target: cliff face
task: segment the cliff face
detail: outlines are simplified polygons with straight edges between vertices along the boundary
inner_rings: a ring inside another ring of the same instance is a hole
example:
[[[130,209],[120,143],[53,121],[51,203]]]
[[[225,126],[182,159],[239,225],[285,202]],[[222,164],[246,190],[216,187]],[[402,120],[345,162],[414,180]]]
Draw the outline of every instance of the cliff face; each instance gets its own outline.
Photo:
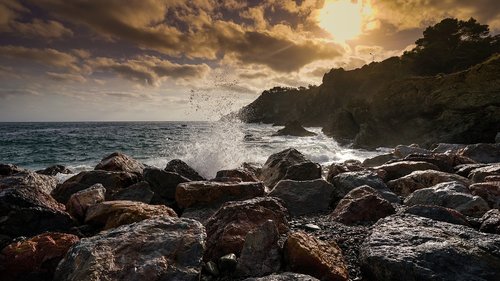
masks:
[[[241,110],[239,116],[246,122],[281,123],[297,119],[307,126],[322,126],[325,133],[339,139],[350,139],[359,147],[391,146],[398,144],[418,143],[424,145],[440,142],[469,143],[478,142],[492,142],[496,134],[500,129],[500,55],[495,55],[488,60],[465,71],[451,74],[425,77],[412,76],[411,72],[402,59],[394,57],[379,63],[374,63],[352,71],[333,69],[323,77],[323,83],[318,87],[300,90],[292,89],[266,91],[255,101]]]

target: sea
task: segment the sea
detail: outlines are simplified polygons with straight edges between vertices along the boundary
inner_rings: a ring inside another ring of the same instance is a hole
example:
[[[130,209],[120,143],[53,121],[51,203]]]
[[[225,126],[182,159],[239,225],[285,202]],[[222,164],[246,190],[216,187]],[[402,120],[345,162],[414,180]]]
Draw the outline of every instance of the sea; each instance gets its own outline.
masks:
[[[360,161],[387,152],[385,148],[370,151],[343,146],[321,132],[321,128],[310,127],[306,128],[318,134],[314,137],[272,136],[280,128],[265,124],[248,124],[237,122],[217,121],[215,122],[45,122],[23,123],[0,123],[0,163],[11,163],[24,168],[35,170],[58,164],[65,165],[76,172],[90,170],[104,157],[116,151],[124,153],[148,165],[163,168],[171,159],[182,159],[204,176],[209,178],[214,177],[218,170],[237,168],[244,162],[264,163],[270,155],[291,147],[296,148],[310,159],[323,165],[352,159]]]

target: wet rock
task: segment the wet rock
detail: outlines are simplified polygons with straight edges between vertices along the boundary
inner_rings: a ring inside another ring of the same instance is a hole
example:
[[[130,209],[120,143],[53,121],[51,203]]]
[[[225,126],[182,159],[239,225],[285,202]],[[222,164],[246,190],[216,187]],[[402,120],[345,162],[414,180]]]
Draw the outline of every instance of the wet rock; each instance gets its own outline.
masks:
[[[330,183],[322,179],[315,179],[317,180],[303,181],[281,180],[268,195],[282,199],[285,203],[285,205],[290,212],[292,216],[298,216],[312,213],[323,212],[329,209],[332,192],[334,188]]]
[[[384,154],[380,155],[370,158],[364,160],[362,164],[366,167],[373,167],[382,165],[392,160],[398,159],[391,153],[389,154]]]
[[[405,210],[404,213],[406,213],[428,218],[434,220],[455,224],[459,225],[470,226],[465,216],[456,210],[439,206],[431,205],[414,205]]]
[[[438,143],[434,148],[432,151],[434,153],[446,153],[455,154],[459,152],[462,149],[466,147],[466,145],[462,144],[458,144],[442,143]]]
[[[348,273],[341,250],[334,242],[327,244],[303,232],[294,232],[289,235],[284,246],[284,258],[288,267],[294,272],[308,274],[322,280],[348,280]]]
[[[55,176],[60,173],[63,174],[72,174],[75,172],[70,169],[62,165],[54,165],[41,170],[37,170],[36,173],[44,175],[53,176]]]
[[[371,171],[360,171],[358,172],[349,172],[340,174],[334,177],[332,181],[334,188],[331,204],[332,206],[336,206],[341,199],[349,192],[355,188],[360,186],[367,185],[378,191],[382,197],[390,202],[395,203],[399,203],[401,199],[390,190],[388,188],[381,178],[375,173]]]
[[[469,189],[473,195],[479,196],[485,200],[488,204],[490,208],[500,209],[500,181],[495,182],[488,182],[472,184]]]
[[[129,156],[119,152],[115,152],[103,158],[96,166],[95,170],[115,171],[122,172],[127,172],[136,174],[141,175],[144,169],[144,165],[138,161]]]
[[[359,224],[375,222],[381,218],[388,216],[395,213],[395,210],[391,203],[381,197],[379,193],[371,187],[365,185],[356,188],[352,190],[340,201],[331,215],[332,219],[348,225],[355,224]]]
[[[475,144],[467,145],[464,149],[460,150],[459,155],[465,156],[474,160],[479,163],[493,163],[500,162],[500,143],[479,143]]]
[[[222,170],[217,172],[216,177],[217,178],[237,178],[244,182],[257,182],[259,181],[257,177],[254,174],[247,170],[243,169],[233,169],[231,170]]]
[[[462,164],[471,164],[475,162],[470,159],[454,154],[442,154],[434,153],[432,154],[413,154],[409,155],[403,159],[403,161],[422,162],[426,162],[435,165],[440,171],[447,172],[453,172],[454,168],[452,167]]]
[[[149,204],[153,198],[154,194],[150,187],[149,183],[145,181],[141,181],[128,187],[121,190],[112,196],[112,200],[122,200],[135,201],[144,203]]]
[[[399,158],[403,158],[409,155],[414,154],[431,154],[432,152],[426,149],[421,148],[416,145],[409,145],[411,146],[403,145],[399,145],[394,148],[393,154],[397,157]]]
[[[327,178],[326,176],[327,181],[332,182],[333,182],[333,178],[339,174],[349,172],[351,172],[362,171],[366,169],[359,163],[353,163],[346,161],[345,163],[339,164],[334,163],[329,166],[328,169]]]
[[[168,172],[171,172],[176,173],[190,180],[191,181],[202,181],[207,180],[203,177],[185,162],[179,159],[174,159],[170,161],[169,161],[166,166],[164,170]]]
[[[238,262],[238,260],[235,254],[231,253],[230,253],[219,258],[218,264],[219,266],[220,271],[226,274],[228,274],[232,273],[236,269]]]
[[[482,164],[478,163],[480,164],[465,164],[459,165],[454,167],[454,172],[459,175],[464,177],[468,177],[471,171],[475,169],[485,167],[489,165],[487,164]]]
[[[419,161],[400,161],[398,162],[389,163],[381,166],[375,167],[375,169],[381,169],[385,171],[386,175],[384,180],[387,181],[393,180],[407,175],[415,171],[424,170],[439,170],[439,168],[433,164],[427,162]]]
[[[313,224],[308,223],[310,224],[306,224],[302,227],[306,230],[313,231],[317,231],[322,229],[317,225]]]
[[[456,210],[465,215],[477,217],[481,217],[485,212],[489,210],[489,206],[481,197],[472,195],[466,186],[458,182],[444,182],[430,187],[417,190],[407,197],[404,203],[409,206],[416,205],[435,205],[453,209]]]
[[[236,270],[239,276],[264,276],[279,271],[281,264],[281,257],[280,248],[278,244],[279,237],[279,233],[274,222],[269,220],[261,226],[249,232],[246,237],[238,263]]]
[[[54,190],[57,184],[57,179],[54,177],[45,175],[41,175],[31,171],[22,171],[6,177],[0,178],[0,189],[9,188],[24,188],[35,189],[44,193],[49,194]]]
[[[0,233],[8,237],[13,238],[21,236],[33,236],[48,231],[66,231],[72,227],[75,223],[73,219],[69,214],[65,212],[65,206],[57,202],[49,195],[36,189],[22,188],[5,188],[0,191]]]
[[[64,204],[66,204],[72,194],[90,187],[91,186],[98,183],[102,184],[106,189],[106,199],[110,199],[117,192],[139,181],[137,174],[126,172],[115,172],[99,170],[95,170],[93,171],[84,171],[70,178],[61,184],[58,184],[51,194],[56,200]]]
[[[145,220],[137,223],[126,225],[104,232],[99,235],[83,239],[74,245],[59,264],[55,274],[54,281],[73,280],[121,280],[125,281],[140,280],[156,281],[163,280],[198,280],[201,270],[205,233],[203,226],[195,220],[164,217]]]
[[[284,128],[277,131],[273,136],[296,136],[300,137],[309,136],[316,136],[317,134],[313,132],[307,130],[297,121],[294,121],[286,123]]]
[[[84,219],[88,208],[93,205],[104,201],[105,197],[106,189],[100,184],[96,184],[88,188],[77,192],[72,194],[66,205],[66,209],[72,216],[80,220]]]
[[[430,187],[435,185],[439,183],[446,182],[455,181],[460,183],[466,186],[470,186],[470,181],[466,178],[462,177],[458,175],[432,170],[425,170],[421,171],[415,171],[408,175],[388,182],[387,185],[389,188],[397,194],[405,197],[409,195],[413,192],[420,189]]]
[[[264,185],[260,182],[245,182],[241,183],[229,182],[225,183],[221,182],[200,181],[198,182],[192,182],[182,183],[177,186],[175,197],[178,206],[182,208],[207,206],[214,205],[219,205],[227,201],[240,200],[244,200],[260,196],[264,196]]]
[[[388,281],[395,280],[421,281],[430,280],[496,280],[500,273],[500,237],[492,234],[485,234],[468,227],[437,221],[422,217],[408,214],[390,216],[381,220],[374,226],[371,234],[365,241],[361,248],[360,257],[364,271],[371,280],[384,280]]]
[[[486,176],[484,179],[485,182],[500,182],[500,175],[489,175],[491,176]]]
[[[144,169],[143,176],[145,181],[149,183],[151,189],[154,193],[153,202],[158,203],[163,203],[163,201],[171,201],[175,200],[175,196],[176,190],[177,185],[181,183],[189,182],[190,180],[174,172],[169,172],[155,168],[148,168],[150,167]]]
[[[161,205],[150,205],[139,202],[129,201],[107,201],[91,206],[88,210],[85,219],[85,223],[98,226],[99,227],[103,227],[104,230],[117,227],[121,225],[129,224],[151,218],[163,216],[168,217],[177,217],[177,214],[169,207]]]
[[[11,164],[1,164],[0,162],[0,178],[6,176],[10,176],[20,172],[26,171],[26,170],[15,165]]]
[[[471,171],[470,172],[468,177],[474,182],[476,183],[484,181],[484,180],[487,176],[500,175],[500,163],[488,166],[477,168]]]
[[[288,211],[283,205],[284,203],[279,199],[271,197],[262,197],[244,201],[227,202],[210,218],[206,224],[207,236],[207,250],[205,254],[205,260],[216,260],[222,256],[230,253],[234,253],[240,255],[247,234],[252,230],[256,229],[268,220],[272,220],[276,225],[280,234],[286,233],[289,228],[288,220],[289,216]]]
[[[498,209],[491,209],[482,216],[480,220],[481,224],[480,229],[480,231],[488,233],[499,234],[500,234],[500,210]]]
[[[79,240],[77,236],[69,234],[49,232],[35,236],[29,239],[12,243],[3,249],[0,253],[0,275],[4,281],[27,280],[52,280],[57,265],[64,256],[71,246]]]
[[[244,170],[248,171],[253,174],[258,178],[260,177],[262,170],[262,164],[249,162],[244,162],[241,166]]]
[[[295,165],[300,164],[306,162],[311,162],[301,153],[295,149],[290,148],[283,151],[274,154],[269,157],[263,167],[262,172],[260,178],[266,186],[271,188],[281,180],[285,177],[289,168]],[[302,178],[292,178],[298,180],[309,180],[314,179],[321,176],[321,168],[319,171],[319,176],[317,166],[312,166],[305,166],[313,169],[311,170],[302,171],[299,173],[305,177]]]
[[[218,267],[216,263],[212,261],[209,261],[203,264],[203,268],[204,272],[205,272],[213,276],[219,276],[220,274]]]
[[[245,281],[319,281],[319,279],[317,279],[311,276],[303,274],[288,272],[284,272],[286,273],[279,273],[273,274],[263,277],[253,278],[249,278],[243,280]]]

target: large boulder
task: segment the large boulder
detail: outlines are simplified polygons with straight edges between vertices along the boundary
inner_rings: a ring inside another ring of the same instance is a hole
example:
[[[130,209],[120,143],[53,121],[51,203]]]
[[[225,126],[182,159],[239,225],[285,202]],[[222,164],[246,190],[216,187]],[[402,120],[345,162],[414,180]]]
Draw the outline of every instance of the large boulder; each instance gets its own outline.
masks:
[[[191,181],[189,179],[182,176],[177,173],[173,172],[169,172],[155,168],[149,168],[149,167],[144,170],[143,176],[145,181],[149,183],[151,189],[154,193],[153,201],[157,201],[154,203],[164,203],[161,201],[171,201],[175,200],[176,188],[178,184]]]
[[[104,201],[105,197],[106,189],[100,184],[96,184],[88,188],[77,192],[72,194],[66,205],[66,210],[74,217],[81,220],[85,219],[86,212],[89,207],[93,205]]]
[[[489,233],[500,234],[500,210],[498,209],[491,209],[482,216],[480,220],[481,224],[480,227],[480,231]]]
[[[471,170],[468,176],[473,182],[481,182],[485,180],[485,178],[489,176],[500,175],[500,163],[496,163],[498,164],[488,165],[490,166],[481,167]]]
[[[485,200],[488,204],[490,208],[500,209],[500,180],[495,182],[488,182],[472,184],[469,189],[473,195],[479,196]]]
[[[297,121],[293,121],[285,124],[284,128],[277,131],[273,136],[296,136],[300,137],[309,136],[316,136],[317,134],[313,132],[307,130]]]
[[[44,175],[38,174],[34,172],[30,171],[22,171],[12,175],[0,178],[0,189],[9,188],[26,188],[35,189],[45,193],[50,194],[56,187],[58,181],[55,177]]]
[[[409,195],[413,192],[420,189],[430,187],[435,185],[439,183],[446,182],[455,181],[460,183],[466,186],[470,186],[470,181],[466,178],[462,177],[458,175],[432,170],[425,170],[421,171],[415,171],[408,175],[388,182],[387,184],[389,188],[397,194],[405,197]]]
[[[414,205],[404,210],[404,213],[406,213],[428,218],[439,221],[451,223],[461,225],[470,226],[469,222],[468,222],[466,217],[461,213],[453,209],[443,207],[434,205]]]
[[[138,182],[138,177],[136,174],[127,172],[115,172],[100,170],[96,170],[94,171],[84,171],[70,178],[61,184],[58,184],[51,194],[56,200],[64,204],[66,204],[72,194],[90,187],[91,186],[98,183],[102,184],[106,189],[106,199],[110,199],[116,192],[133,184]]]
[[[481,217],[489,208],[488,204],[481,197],[472,195],[467,187],[457,182],[445,182],[432,186],[432,187],[420,189],[414,192],[405,199],[404,203],[409,206],[416,205],[435,205],[453,209],[458,211],[465,215],[479,217]]]
[[[169,161],[166,166],[164,170],[168,172],[171,172],[176,173],[190,180],[191,181],[202,181],[207,180],[203,177],[196,171],[186,163],[179,159],[174,159],[170,161]]]
[[[334,242],[328,243],[323,242],[312,236],[304,232],[293,232],[288,237],[284,246],[284,258],[288,267],[294,272],[308,274],[321,280],[346,281],[349,279],[348,272],[341,250]]]
[[[284,272],[286,273],[277,273],[262,277],[244,279],[243,281],[319,281],[319,279],[313,277],[308,275],[296,273],[288,272]]]
[[[275,224],[280,234],[286,233],[289,229],[288,219],[289,217],[288,210],[284,207],[283,202],[279,199],[271,197],[261,197],[244,201],[227,202],[210,218],[206,224],[207,236],[207,250],[205,254],[205,260],[216,260],[225,255],[233,253],[239,256],[245,242],[246,235],[251,231],[258,228],[268,220],[272,220]]]
[[[36,173],[44,175],[52,176],[56,176],[58,174],[72,174],[75,172],[70,169],[62,165],[53,165],[51,166],[46,168],[42,170],[37,170]]]
[[[402,280],[413,281],[440,280],[444,281],[487,280],[497,280],[500,275],[500,236],[481,233],[469,227],[447,223],[408,214],[389,216],[381,220],[374,226],[372,231],[361,247],[360,254],[361,263],[365,273],[370,280],[398,281]]]
[[[403,145],[399,145],[394,148],[393,154],[397,157],[400,158],[404,158],[409,155],[414,154],[431,154],[432,152],[426,149],[422,148],[421,148],[417,145],[409,145],[411,146]]]
[[[279,233],[274,221],[269,220],[257,228],[251,231],[246,235],[244,244],[238,262],[236,270],[237,274],[241,276],[262,276],[280,271],[281,263],[281,257],[280,248],[278,242],[279,238]]]
[[[138,175],[142,174],[144,168],[143,164],[129,156],[119,152],[115,152],[103,158],[96,166],[95,169],[96,170],[117,171],[134,173]]]
[[[310,162],[304,155],[295,149],[290,148],[283,151],[274,154],[269,157],[263,166],[260,178],[265,184],[267,186],[271,188],[276,184],[282,179],[284,179],[287,172],[289,168],[295,165],[301,164],[305,162]],[[311,166],[310,164],[304,168],[308,169],[301,171],[302,178],[290,178],[288,179],[301,180],[308,180],[315,179],[321,177],[321,168],[319,168],[315,165]],[[298,168],[292,168],[296,170]]]
[[[216,177],[217,178],[237,178],[244,182],[255,182],[259,181],[255,174],[254,175],[251,171],[244,169],[232,169],[230,170],[222,170],[217,172]]]
[[[182,183],[177,186],[175,197],[177,203],[180,208],[197,207],[215,205],[219,205],[227,201],[242,200],[250,199],[255,197],[264,196],[265,190],[264,185],[260,182],[221,182],[199,181],[197,182],[192,182]]]
[[[382,165],[374,168],[375,169],[383,169],[386,173],[384,180],[387,181],[393,180],[407,175],[415,171],[424,170],[440,170],[437,166],[428,162],[420,161],[397,161],[399,162],[394,162]]]
[[[348,225],[354,224],[358,224],[375,222],[379,219],[395,213],[395,210],[391,203],[381,197],[379,193],[374,189],[366,185],[351,190],[338,204],[335,209],[331,214],[332,219]]]
[[[459,155],[465,156],[474,160],[480,163],[493,163],[500,162],[500,143],[480,143],[476,144],[467,145],[466,147],[459,151]]]
[[[432,154],[413,154],[409,155],[402,160],[405,161],[411,161],[416,162],[414,161],[427,162],[433,164],[440,170],[444,172],[453,172],[455,166],[465,164],[475,164],[476,162],[466,157],[455,154],[434,153]]]
[[[268,195],[282,199],[292,216],[298,216],[306,214],[328,211],[330,205],[331,197],[334,187],[326,181],[322,179],[315,179],[317,180],[303,181],[281,180]]]
[[[85,219],[86,224],[94,225],[99,227],[103,227],[104,230],[117,227],[125,224],[129,224],[151,218],[163,216],[170,217],[177,217],[177,214],[169,207],[161,205],[150,205],[139,202],[129,201],[105,201],[91,206],[87,211]]]
[[[135,184],[129,186],[119,191],[112,196],[111,200],[123,200],[136,201],[148,204],[151,202],[154,196],[154,192],[151,189],[149,183],[145,181],[142,181]]]
[[[0,163],[0,177],[10,176],[19,172],[26,171],[26,170],[17,166],[13,164],[4,164]]]
[[[365,159],[362,163],[364,167],[374,167],[382,165],[389,162],[389,161],[399,159],[391,153],[387,153],[387,154],[378,155],[370,158]]]
[[[79,240],[77,236],[70,234],[47,232],[28,239],[12,243],[3,249],[0,253],[0,275],[4,281],[42,280],[52,280],[57,265],[64,256],[71,246]]]
[[[333,182],[333,178],[339,174],[349,172],[365,171],[365,167],[359,161],[355,161],[349,160],[342,163],[334,163],[329,166],[326,178],[328,182]]]
[[[468,177],[471,171],[475,169],[485,167],[490,165],[488,164],[481,163],[478,163],[474,164],[466,164],[458,165],[454,167],[454,172],[459,175],[464,177]]]
[[[82,239],[72,247],[58,266],[54,277],[54,281],[77,280],[121,280],[125,281],[140,280],[156,281],[163,280],[199,280],[204,246],[205,232],[203,226],[195,220],[164,217],[159,217],[119,227],[92,237]]]

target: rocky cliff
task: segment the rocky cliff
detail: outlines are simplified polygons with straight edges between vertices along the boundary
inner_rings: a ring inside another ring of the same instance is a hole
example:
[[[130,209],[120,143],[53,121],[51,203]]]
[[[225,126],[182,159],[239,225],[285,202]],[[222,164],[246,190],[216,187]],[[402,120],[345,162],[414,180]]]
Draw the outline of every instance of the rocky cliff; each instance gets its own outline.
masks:
[[[467,143],[482,142],[494,142],[495,135],[500,129],[500,55],[496,54],[487,60],[464,71],[433,76],[414,76],[403,58],[395,57],[354,70],[333,69],[324,76],[321,86],[298,89],[276,88],[266,91],[252,103],[240,110],[239,115],[241,119],[247,122],[277,123],[281,124],[291,120],[297,120],[308,126],[322,126],[325,133],[337,139],[352,141],[355,146],[372,148],[380,146],[392,146],[398,144],[417,143],[426,146],[439,142]]]

